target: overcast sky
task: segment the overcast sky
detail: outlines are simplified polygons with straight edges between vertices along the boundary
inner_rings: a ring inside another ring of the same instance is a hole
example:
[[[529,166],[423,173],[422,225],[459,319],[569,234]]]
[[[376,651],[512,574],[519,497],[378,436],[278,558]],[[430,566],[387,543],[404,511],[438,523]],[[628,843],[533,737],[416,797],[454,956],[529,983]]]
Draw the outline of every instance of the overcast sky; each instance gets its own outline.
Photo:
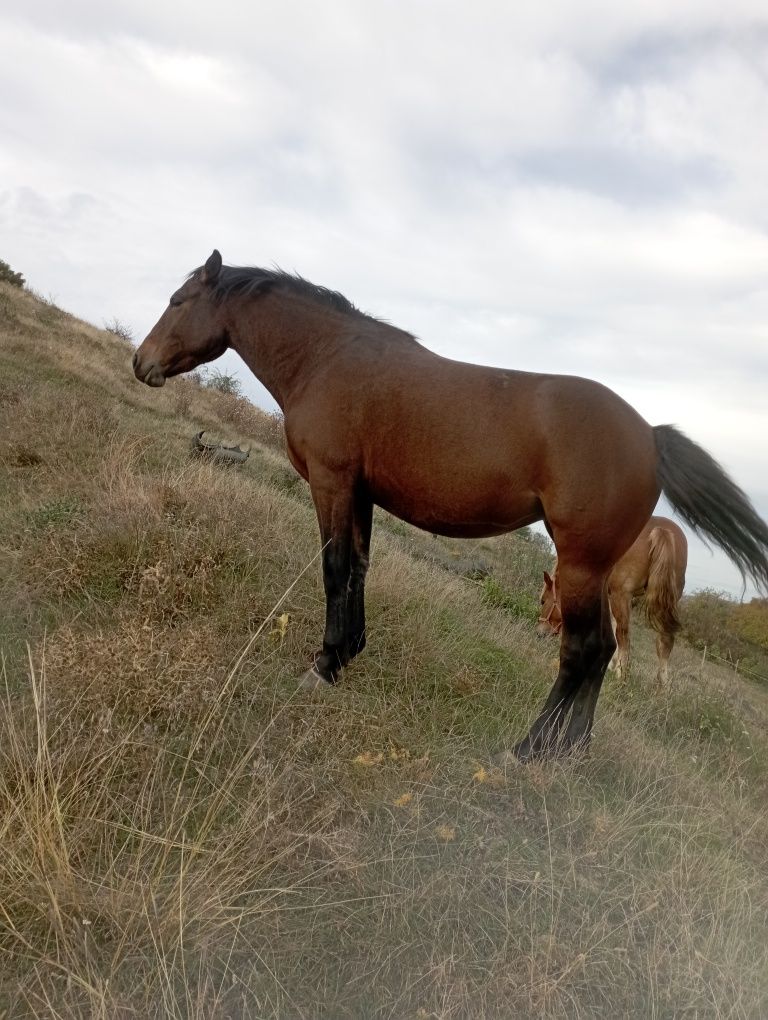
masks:
[[[417,334],[428,347],[451,357],[536,371],[553,370],[600,379],[634,405],[651,423],[674,422],[718,457],[768,517],[768,9],[764,1],[647,0],[641,5],[549,0],[545,3],[337,0],[301,3],[55,2],[32,2],[0,16],[0,256],[47,297],[98,325],[117,316],[142,339],[184,275],[218,246],[227,264],[280,265],[343,292],[356,304]],[[742,591],[735,569],[697,544],[692,550],[688,586]],[[249,395],[268,406],[268,398],[231,353],[221,367],[238,370]]]

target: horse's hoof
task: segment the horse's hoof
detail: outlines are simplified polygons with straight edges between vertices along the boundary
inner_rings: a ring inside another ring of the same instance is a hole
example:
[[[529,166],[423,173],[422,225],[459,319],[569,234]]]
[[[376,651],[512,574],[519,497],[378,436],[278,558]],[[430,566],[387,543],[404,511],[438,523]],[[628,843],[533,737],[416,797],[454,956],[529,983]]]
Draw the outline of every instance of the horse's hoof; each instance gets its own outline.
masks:
[[[298,684],[298,689],[312,692],[330,689],[333,685],[319,674],[316,669],[311,668],[300,677]]]
[[[509,750],[505,750],[495,755],[492,760],[494,765],[503,769],[517,763],[519,760],[514,751]]]
[[[527,737],[512,749],[503,751],[494,756],[493,763],[498,767],[503,768],[522,763],[525,764],[540,759],[546,755],[541,749],[533,748]]]
[[[559,756],[563,757],[567,756],[575,758],[583,758],[587,756],[591,745],[591,733],[584,733],[574,736],[567,735],[561,742],[559,749]]]
[[[538,746],[534,746],[527,737],[513,748],[511,752],[507,752],[510,756],[510,761],[515,761],[524,764],[539,760],[546,756],[545,748]]]

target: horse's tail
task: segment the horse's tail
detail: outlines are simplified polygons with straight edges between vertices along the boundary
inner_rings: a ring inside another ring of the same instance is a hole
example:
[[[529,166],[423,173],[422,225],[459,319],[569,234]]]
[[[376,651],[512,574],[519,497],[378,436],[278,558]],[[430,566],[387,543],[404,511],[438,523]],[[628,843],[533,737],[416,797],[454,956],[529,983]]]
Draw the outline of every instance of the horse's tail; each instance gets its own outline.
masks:
[[[768,591],[768,526],[760,517],[745,494],[708,453],[673,426],[663,425],[653,428],[658,456],[657,476],[661,489],[676,512],[696,533],[718,545],[738,568],[743,578],[750,577],[758,588]]]
[[[675,536],[670,530],[662,527],[654,527],[650,533],[649,569],[645,603],[646,617],[651,627],[659,633],[674,634],[681,628],[677,607],[680,594],[677,583]]]

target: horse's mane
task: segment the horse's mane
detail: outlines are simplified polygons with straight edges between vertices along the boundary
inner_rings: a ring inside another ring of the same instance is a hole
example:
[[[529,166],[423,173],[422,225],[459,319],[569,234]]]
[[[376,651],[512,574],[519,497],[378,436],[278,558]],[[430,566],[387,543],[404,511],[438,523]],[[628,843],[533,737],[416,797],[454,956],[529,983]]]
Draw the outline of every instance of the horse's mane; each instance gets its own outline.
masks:
[[[256,295],[267,287],[279,286],[296,295],[307,298],[336,311],[378,322],[384,322],[360,310],[340,292],[312,283],[297,274],[288,273],[278,268],[272,269],[248,267],[223,266],[214,289],[214,299],[219,304],[232,295]],[[198,273],[200,268],[189,273],[190,277]]]

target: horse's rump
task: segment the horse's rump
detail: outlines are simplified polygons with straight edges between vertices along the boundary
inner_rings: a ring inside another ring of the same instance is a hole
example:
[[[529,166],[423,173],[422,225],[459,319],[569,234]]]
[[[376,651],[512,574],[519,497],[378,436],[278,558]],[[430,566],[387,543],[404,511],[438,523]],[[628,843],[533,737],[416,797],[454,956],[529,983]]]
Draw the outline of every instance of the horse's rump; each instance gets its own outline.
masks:
[[[645,605],[646,615],[649,625],[659,633],[676,633],[681,627],[677,608],[680,595],[678,588],[675,537],[671,530],[661,527],[654,527],[649,534],[649,563]]]

